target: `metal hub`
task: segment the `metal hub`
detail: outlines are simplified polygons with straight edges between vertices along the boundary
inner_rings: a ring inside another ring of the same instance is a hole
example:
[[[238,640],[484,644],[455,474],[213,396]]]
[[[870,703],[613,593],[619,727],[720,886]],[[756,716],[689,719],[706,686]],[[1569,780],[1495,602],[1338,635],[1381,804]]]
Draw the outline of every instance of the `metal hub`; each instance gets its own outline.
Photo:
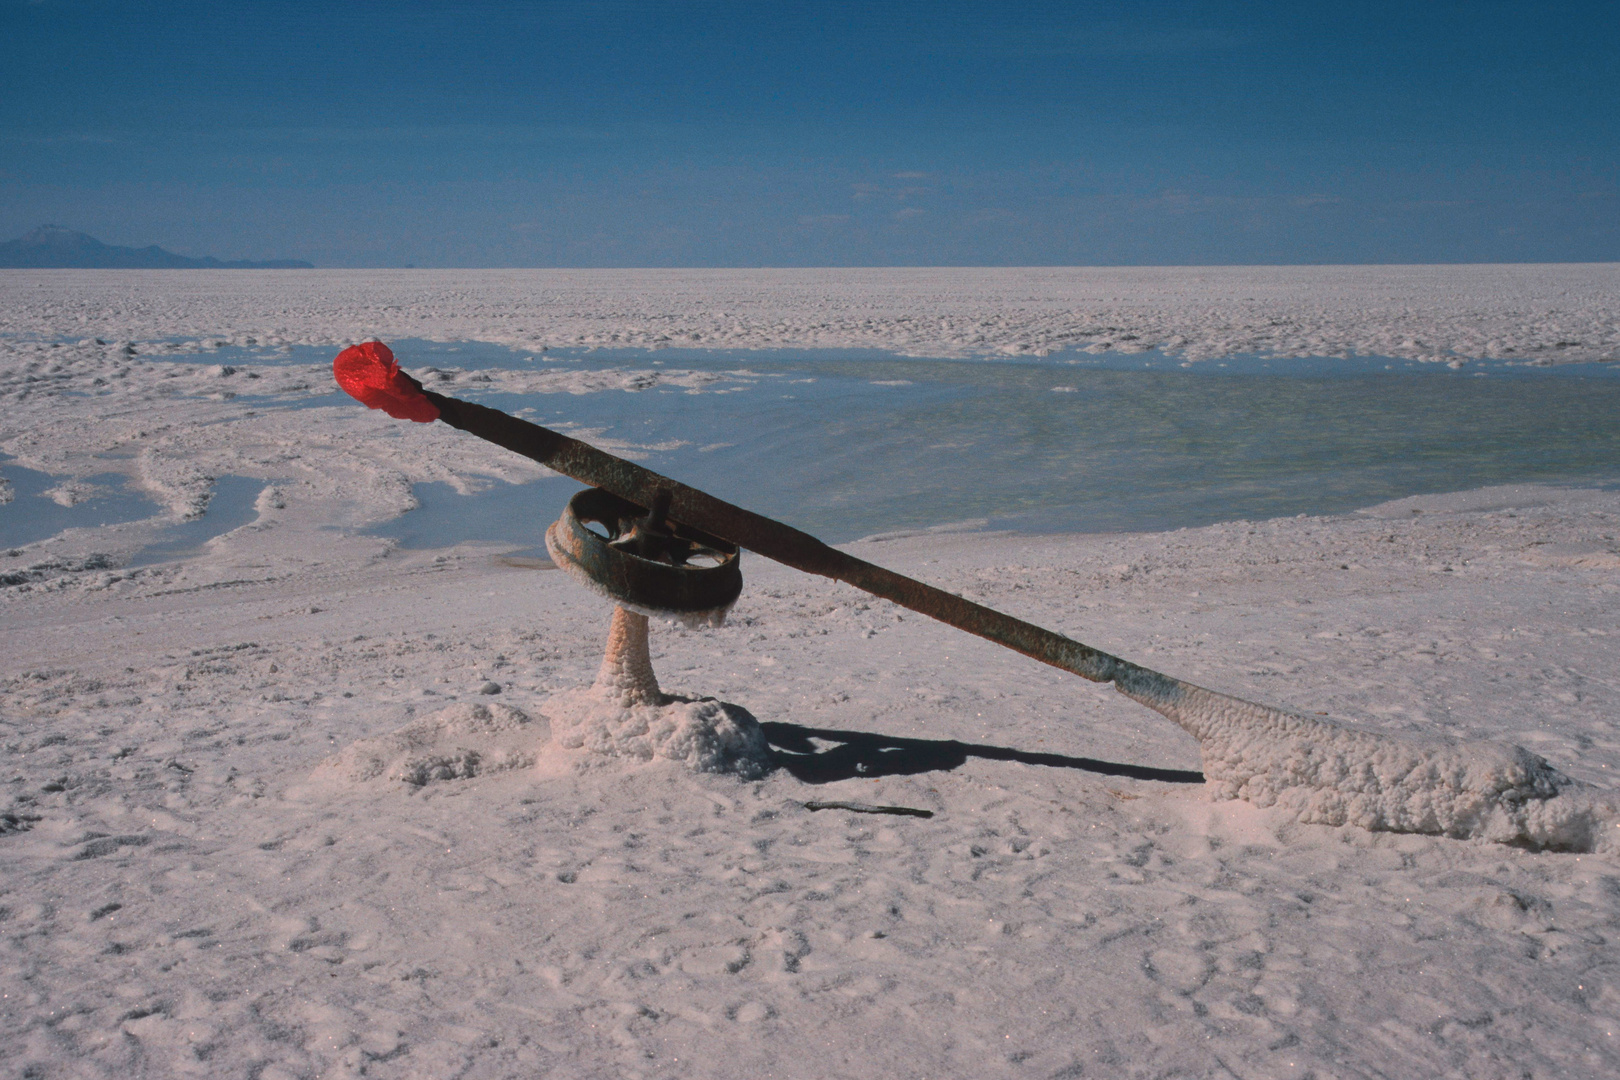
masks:
[[[546,534],[546,545],[555,563],[582,583],[628,609],[645,615],[719,622],[740,593],[742,585],[737,545],[667,519],[668,493],[660,491],[651,508],[641,507],[597,487],[576,494]]]

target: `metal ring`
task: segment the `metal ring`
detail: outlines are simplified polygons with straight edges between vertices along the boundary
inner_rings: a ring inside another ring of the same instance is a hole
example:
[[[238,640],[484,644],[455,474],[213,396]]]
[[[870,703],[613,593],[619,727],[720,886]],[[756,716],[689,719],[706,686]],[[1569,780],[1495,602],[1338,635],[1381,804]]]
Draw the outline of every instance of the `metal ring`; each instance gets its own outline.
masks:
[[[559,519],[546,532],[546,544],[554,562],[581,583],[621,605],[647,615],[718,624],[741,592],[742,580],[736,545],[671,520],[658,533],[658,546],[670,561],[648,558],[631,549],[647,524],[649,510],[595,487],[573,495]],[[589,522],[603,526],[606,537],[588,527]]]

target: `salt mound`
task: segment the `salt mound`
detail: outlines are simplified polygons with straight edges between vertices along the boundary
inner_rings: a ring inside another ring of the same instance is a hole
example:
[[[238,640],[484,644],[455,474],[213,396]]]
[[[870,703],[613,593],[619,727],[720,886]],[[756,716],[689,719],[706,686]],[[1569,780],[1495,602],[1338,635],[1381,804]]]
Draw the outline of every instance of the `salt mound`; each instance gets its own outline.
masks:
[[[1620,809],[1601,798],[1597,791],[1564,775],[1542,758],[1521,747],[1501,743],[1403,739],[1277,710],[1159,676],[1119,684],[1122,692],[1169,717],[1200,740],[1204,772],[1210,793],[1217,799],[1243,799],[1261,807],[1279,807],[1301,822],[1489,840],[1531,847],[1581,851],[1620,848]]]
[[[311,779],[331,779],[349,783],[400,782],[417,788],[436,781],[463,779],[505,771],[534,767],[539,749],[550,738],[550,725],[543,716],[537,720],[508,705],[460,703],[385,735],[359,740],[315,768]]]
[[[772,768],[767,742],[759,722],[744,708],[710,698],[693,700],[663,695],[649,701],[632,701],[611,685],[600,685],[562,693],[548,700],[546,707],[557,746],[607,756],[651,761],[654,757],[685,762],[697,772],[732,772],[745,779],[758,779]]]

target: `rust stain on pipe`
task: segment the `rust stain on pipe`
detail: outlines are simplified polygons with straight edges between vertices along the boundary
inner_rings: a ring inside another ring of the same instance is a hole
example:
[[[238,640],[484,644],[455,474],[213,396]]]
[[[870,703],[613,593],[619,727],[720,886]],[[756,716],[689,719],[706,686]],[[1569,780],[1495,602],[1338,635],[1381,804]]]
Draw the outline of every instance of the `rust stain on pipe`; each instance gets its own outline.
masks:
[[[602,488],[641,507],[651,507],[661,491],[669,493],[669,517],[795,569],[840,581],[1088,680],[1115,683],[1123,690],[1158,696],[1180,681],[840,551],[795,528],[734,505],[570,437],[491,408],[423,390],[439,409],[441,420],[588,485]]]

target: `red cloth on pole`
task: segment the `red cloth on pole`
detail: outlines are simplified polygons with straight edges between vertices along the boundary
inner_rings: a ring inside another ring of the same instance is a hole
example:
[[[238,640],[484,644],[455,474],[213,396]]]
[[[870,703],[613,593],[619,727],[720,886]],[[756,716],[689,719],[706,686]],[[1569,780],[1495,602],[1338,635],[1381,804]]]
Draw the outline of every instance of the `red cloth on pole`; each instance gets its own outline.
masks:
[[[426,423],[439,419],[439,409],[424,396],[419,384],[401,370],[390,349],[380,341],[372,341],[344,349],[333,361],[334,378],[346,392],[370,408],[383,410],[392,417]]]

